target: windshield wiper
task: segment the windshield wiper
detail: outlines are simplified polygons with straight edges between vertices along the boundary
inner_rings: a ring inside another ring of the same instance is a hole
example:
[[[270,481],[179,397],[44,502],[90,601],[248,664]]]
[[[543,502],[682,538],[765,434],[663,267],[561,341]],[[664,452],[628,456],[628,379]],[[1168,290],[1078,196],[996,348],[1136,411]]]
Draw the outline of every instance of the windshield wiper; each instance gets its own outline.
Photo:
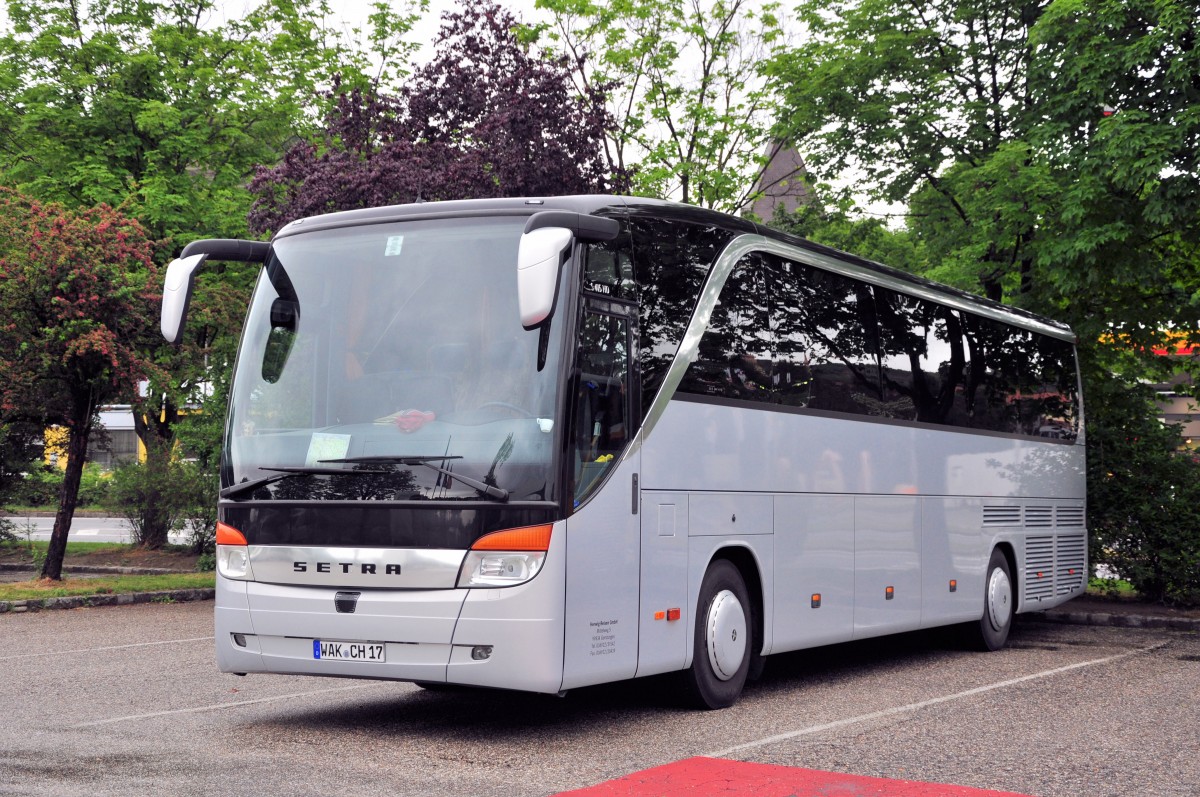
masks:
[[[507,503],[510,495],[508,490],[469,477],[432,463],[463,458],[459,456],[435,455],[423,456],[369,456],[324,460],[319,461],[323,463],[422,465],[461,482],[474,489],[482,495]]]
[[[251,492],[260,487],[288,478],[300,475],[326,475],[369,474],[386,473],[386,471],[360,470],[349,470],[337,468],[327,468],[304,466],[278,466],[274,467],[260,467],[259,470],[274,471],[271,475],[241,482],[222,489],[219,493],[219,498],[233,498],[244,493]]]

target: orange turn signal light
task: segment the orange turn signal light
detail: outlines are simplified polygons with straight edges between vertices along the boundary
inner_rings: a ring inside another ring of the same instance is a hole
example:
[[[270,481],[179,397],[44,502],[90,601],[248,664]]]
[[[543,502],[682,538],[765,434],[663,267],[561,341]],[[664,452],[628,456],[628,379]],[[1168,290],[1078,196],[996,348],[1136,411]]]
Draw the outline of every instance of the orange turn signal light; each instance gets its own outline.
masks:
[[[552,524],[545,524],[498,531],[480,537],[471,547],[472,550],[510,551],[547,551],[549,546],[552,530]]]
[[[234,527],[219,521],[216,527],[216,543],[220,545],[228,545],[247,546],[248,542],[244,534]]]

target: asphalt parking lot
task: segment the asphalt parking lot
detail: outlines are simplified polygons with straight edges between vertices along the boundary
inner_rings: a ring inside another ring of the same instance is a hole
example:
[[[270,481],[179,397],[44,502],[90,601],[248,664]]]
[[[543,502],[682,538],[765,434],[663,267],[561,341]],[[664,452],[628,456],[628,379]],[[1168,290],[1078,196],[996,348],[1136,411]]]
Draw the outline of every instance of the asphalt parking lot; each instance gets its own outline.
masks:
[[[581,690],[562,698],[496,693],[433,693],[405,684],[257,675],[244,678],[217,673],[212,660],[211,602],[0,615],[0,702],[6,716],[0,735],[0,794],[75,795],[544,795],[591,785],[639,770],[699,755],[875,776],[955,784],[1038,795],[1200,795],[1200,636],[1188,632],[1019,623],[1006,650],[992,654],[962,652],[935,634],[916,634],[770,658],[766,675],[730,710],[700,713],[676,708],[667,683],[659,680]]]

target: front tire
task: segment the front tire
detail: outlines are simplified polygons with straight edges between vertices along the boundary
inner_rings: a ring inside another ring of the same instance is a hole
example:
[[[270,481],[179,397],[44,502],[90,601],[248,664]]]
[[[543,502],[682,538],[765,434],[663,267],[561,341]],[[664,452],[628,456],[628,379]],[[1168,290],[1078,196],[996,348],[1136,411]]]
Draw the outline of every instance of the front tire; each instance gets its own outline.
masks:
[[[702,581],[695,618],[692,667],[685,672],[685,684],[691,701],[697,708],[708,709],[726,708],[736,702],[742,691],[750,669],[753,647],[753,611],[744,580],[736,566],[727,560],[717,560],[711,564]]]
[[[970,647],[983,651],[993,651],[1001,649],[1006,644],[1011,628],[1016,606],[1016,593],[1008,559],[1001,550],[995,549],[991,555],[984,584],[985,588],[983,614],[978,623],[971,625],[968,640]]]

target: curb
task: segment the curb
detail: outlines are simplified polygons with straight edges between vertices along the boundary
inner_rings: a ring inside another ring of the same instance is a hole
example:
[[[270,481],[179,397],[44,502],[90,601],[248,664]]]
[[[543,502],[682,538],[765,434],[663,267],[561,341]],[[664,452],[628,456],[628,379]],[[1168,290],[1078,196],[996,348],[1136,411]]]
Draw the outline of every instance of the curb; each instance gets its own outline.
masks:
[[[1154,616],[1098,612],[1056,611],[1051,611],[1028,613],[1021,616],[1031,621],[1052,624],[1064,624],[1169,630],[1200,632],[1200,618]]]
[[[166,590],[154,592],[57,597],[16,601],[0,601],[0,614],[34,612],[44,610],[71,609],[100,606],[126,605],[157,602],[162,603],[184,602],[212,600],[215,594],[215,588],[200,588],[198,589]]]

